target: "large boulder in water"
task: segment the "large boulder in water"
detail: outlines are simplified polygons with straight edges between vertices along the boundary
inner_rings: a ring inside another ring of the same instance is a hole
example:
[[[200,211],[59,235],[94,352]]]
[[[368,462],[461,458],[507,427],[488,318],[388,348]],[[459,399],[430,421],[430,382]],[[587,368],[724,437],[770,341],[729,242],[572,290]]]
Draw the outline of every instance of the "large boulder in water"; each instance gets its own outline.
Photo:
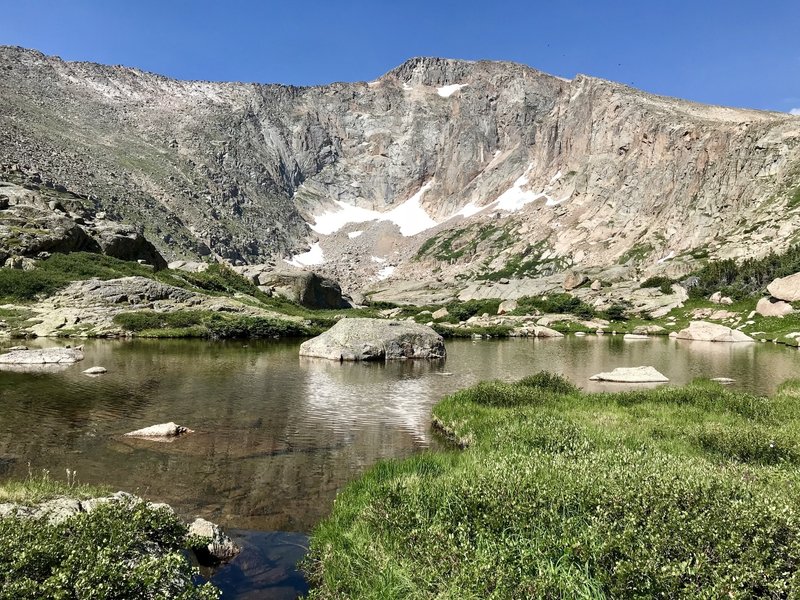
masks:
[[[443,338],[430,327],[412,322],[364,318],[346,318],[340,320],[331,329],[317,337],[303,343],[300,348],[300,356],[316,357],[344,361],[358,361],[426,358],[431,359],[445,358],[446,354]]]
[[[788,302],[793,302],[800,301],[800,273],[797,273],[783,278],[776,278],[767,286],[767,290],[772,297]]]
[[[593,381],[600,381],[626,383],[661,383],[668,382],[669,379],[651,366],[642,366],[638,367],[619,367],[610,372],[599,373],[589,378]]]
[[[727,342],[754,342],[754,339],[740,331],[719,324],[702,321],[692,321],[687,328],[678,332],[676,338],[698,341]]]

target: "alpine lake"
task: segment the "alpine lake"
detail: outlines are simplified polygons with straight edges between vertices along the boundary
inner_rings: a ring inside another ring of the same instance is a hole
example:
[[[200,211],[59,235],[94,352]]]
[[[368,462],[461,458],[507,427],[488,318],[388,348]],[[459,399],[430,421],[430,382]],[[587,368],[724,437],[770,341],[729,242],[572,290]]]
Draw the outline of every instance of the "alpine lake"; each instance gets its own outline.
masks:
[[[86,340],[84,362],[37,372],[0,371],[0,480],[19,479],[47,470],[51,477],[65,479],[67,469],[76,470],[79,482],[104,485],[172,505],[187,520],[199,515],[223,526],[243,550],[232,562],[206,574],[221,588],[225,599],[289,599],[305,593],[307,586],[296,564],[304,556],[310,532],[330,511],[338,491],[377,462],[448,446],[430,427],[430,408],[444,396],[485,379],[515,380],[542,370],[560,373],[588,391],[631,389],[642,385],[590,382],[589,376],[618,367],[652,365],[678,386],[701,376],[734,378],[733,387],[756,394],[770,395],[781,382],[798,374],[800,355],[796,349],[767,343],[728,344],[680,341],[663,337],[625,341],[619,336],[604,335],[555,339],[449,340],[447,360],[355,364],[297,357],[300,341]],[[195,430],[169,443],[122,437],[129,431],[170,420]],[[34,340],[28,347],[64,346],[68,341]],[[109,372],[98,377],[81,373],[90,366],[104,366]]]

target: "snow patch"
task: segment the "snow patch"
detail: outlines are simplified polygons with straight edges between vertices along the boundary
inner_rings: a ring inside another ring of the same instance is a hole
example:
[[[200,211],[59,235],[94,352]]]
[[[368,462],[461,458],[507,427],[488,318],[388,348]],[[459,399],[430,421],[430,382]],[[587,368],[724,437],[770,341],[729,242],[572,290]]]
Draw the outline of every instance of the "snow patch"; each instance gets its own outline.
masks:
[[[420,201],[424,193],[431,188],[432,180],[424,185],[410,198],[390,211],[383,213],[350,205],[341,201],[334,201],[340,210],[326,212],[314,217],[315,223],[309,227],[315,232],[324,235],[330,235],[350,223],[360,223],[372,221],[390,221],[398,226],[403,236],[412,236],[439,224],[430,217],[420,205]]]
[[[551,207],[558,206],[569,198],[569,195],[557,200],[547,195],[543,195],[546,199],[545,206]]]
[[[482,211],[489,207],[482,207],[473,202],[469,202],[469,203],[460,209],[454,216],[462,216],[465,218],[472,216]]]
[[[444,98],[448,98],[454,93],[467,86],[469,84],[453,84],[440,87],[437,90],[438,95]]]
[[[363,234],[363,230],[357,230],[359,231],[354,231],[350,232],[347,234],[350,239],[354,239],[358,237]]]
[[[414,89],[413,86],[410,85],[406,82],[404,82],[402,86],[402,89],[405,91],[410,91]]]
[[[528,204],[544,196],[544,194],[524,190],[521,188],[529,183],[528,174],[533,167],[533,164],[529,165],[524,174],[515,181],[512,187],[498,197],[490,206],[494,205],[500,210],[508,212],[516,212]]]
[[[675,255],[674,251],[670,251],[669,254],[664,257],[663,257],[657,261],[657,264],[662,264],[674,258],[676,256]]]
[[[293,256],[292,259],[285,262],[294,266],[301,267],[324,264],[325,261],[324,254],[319,242],[315,242],[309,251]]]
[[[377,280],[384,280],[390,277],[395,271],[397,267],[389,265],[383,268],[378,271],[377,276]]]
[[[559,180],[562,176],[562,173],[560,169],[551,179],[549,183],[551,185],[552,185]]]
[[[386,258],[379,257],[375,256],[371,256],[371,260],[374,262],[378,263],[382,263],[386,262]]]
[[[372,87],[379,85],[381,83],[380,80],[376,80],[374,81],[368,82],[367,86]]]

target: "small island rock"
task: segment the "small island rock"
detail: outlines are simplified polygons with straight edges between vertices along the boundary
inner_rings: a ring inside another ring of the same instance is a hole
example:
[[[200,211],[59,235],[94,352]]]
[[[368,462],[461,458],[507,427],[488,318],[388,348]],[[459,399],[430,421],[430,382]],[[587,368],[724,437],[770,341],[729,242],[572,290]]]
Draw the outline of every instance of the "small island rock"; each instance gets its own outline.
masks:
[[[300,356],[313,357],[344,361],[359,361],[427,358],[432,359],[444,358],[446,354],[443,338],[428,326],[407,321],[401,322],[382,319],[358,318],[345,318],[338,321],[331,329],[316,337],[302,343],[300,347]]]
[[[39,349],[13,350],[0,355],[0,364],[18,365],[71,364],[83,360],[84,356],[81,350],[77,348],[70,348],[52,347],[54,348]]]
[[[610,372],[600,373],[590,377],[590,380],[595,381],[615,382],[624,383],[656,383],[669,382],[668,378],[659,372],[652,366],[642,366],[638,367],[619,367]]]
[[[175,437],[187,433],[192,433],[193,430],[178,425],[173,422],[158,424],[124,434],[125,436],[132,437],[159,438],[166,438]]]

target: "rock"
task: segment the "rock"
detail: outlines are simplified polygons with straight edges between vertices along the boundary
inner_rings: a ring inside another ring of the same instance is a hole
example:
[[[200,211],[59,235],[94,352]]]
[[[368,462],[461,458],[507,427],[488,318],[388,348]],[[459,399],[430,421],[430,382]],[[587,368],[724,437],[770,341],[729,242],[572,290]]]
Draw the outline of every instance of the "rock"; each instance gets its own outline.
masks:
[[[158,270],[167,268],[167,262],[154,246],[134,226],[108,221],[102,221],[89,230],[93,237],[98,243],[103,254],[127,261],[142,261]]]
[[[193,430],[178,425],[173,422],[160,424],[151,426],[124,434],[125,436],[132,437],[155,438],[170,438],[179,436],[186,433],[192,433]]]
[[[588,277],[585,275],[571,270],[566,273],[562,286],[565,291],[570,291],[578,287],[587,281],[588,281]]]
[[[639,335],[648,335],[659,334],[667,330],[664,328],[658,325],[650,324],[652,325],[642,325],[635,327],[632,333]]]
[[[431,316],[435,320],[441,319],[446,317],[449,316],[449,312],[447,308],[443,307],[433,312]]]
[[[724,377],[715,377],[710,380],[719,383],[723,385],[729,385],[735,382],[735,379]]]
[[[337,322],[331,329],[317,337],[302,343],[300,347],[300,356],[314,357],[345,361],[391,360],[395,359],[418,358],[438,359],[447,356],[442,337],[431,328],[417,323],[364,318],[345,318]]]
[[[95,366],[87,369],[83,371],[84,374],[91,375],[96,375],[105,374],[107,371],[107,369],[101,366]]]
[[[778,278],[774,280],[767,286],[767,290],[772,297],[788,302],[800,301],[800,272],[783,278]]]
[[[534,335],[538,338],[559,338],[564,337],[564,334],[553,329],[547,327],[545,326],[537,325],[533,327]]]
[[[597,279],[592,282],[590,289],[593,291],[600,291],[602,288],[602,282]]]
[[[722,296],[722,293],[718,291],[711,295],[709,299],[712,303],[724,305],[729,305],[733,304],[733,300],[728,297]]]
[[[27,346],[21,345],[17,345],[19,346],[14,346],[7,349],[7,352],[18,351],[25,351],[29,349]]]
[[[498,307],[497,314],[501,315],[509,313],[515,310],[518,306],[518,302],[514,298],[509,300],[503,300]]]
[[[348,308],[351,306],[343,298],[340,285],[335,281],[311,271],[305,271],[275,270],[270,267],[259,265],[260,270],[255,269],[258,285],[272,288],[280,295],[309,308],[331,309]],[[254,266],[235,268],[242,274],[254,272]]]
[[[659,372],[652,366],[641,366],[628,368],[622,367],[616,368],[610,372],[596,374],[589,379],[596,381],[601,381],[627,383],[636,383],[669,382],[668,378]]]
[[[84,356],[81,350],[74,348],[58,348],[14,350],[0,355],[0,365],[35,365],[58,364],[71,364],[83,360]]]
[[[650,339],[648,335],[644,334],[631,333],[627,333],[623,336],[623,340],[645,340]]]
[[[587,335],[586,332],[581,331],[577,331],[574,335],[577,337],[584,337]]]
[[[203,538],[208,541],[202,552],[208,556],[198,556],[202,563],[204,559],[211,559],[211,562],[221,562],[229,560],[239,554],[240,550],[238,546],[225,534],[219,526],[202,518],[198,518],[188,526],[188,535]]]
[[[787,302],[770,298],[761,298],[758,302],[756,308],[756,313],[768,317],[783,317],[793,312],[792,306]]]
[[[747,335],[742,332],[723,325],[702,321],[692,321],[687,328],[682,330],[677,333],[676,338],[689,340],[700,341],[727,342],[754,342],[753,338]]]

